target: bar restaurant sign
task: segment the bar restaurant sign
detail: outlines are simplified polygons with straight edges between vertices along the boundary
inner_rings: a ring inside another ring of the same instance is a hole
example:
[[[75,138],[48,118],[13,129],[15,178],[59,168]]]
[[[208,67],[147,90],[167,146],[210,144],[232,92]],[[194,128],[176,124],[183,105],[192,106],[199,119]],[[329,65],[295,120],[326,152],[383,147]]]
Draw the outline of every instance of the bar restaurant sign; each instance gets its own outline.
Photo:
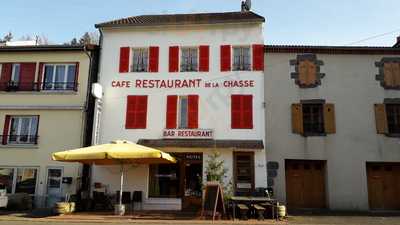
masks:
[[[163,138],[166,139],[213,139],[214,134],[212,129],[164,129],[163,132]]]

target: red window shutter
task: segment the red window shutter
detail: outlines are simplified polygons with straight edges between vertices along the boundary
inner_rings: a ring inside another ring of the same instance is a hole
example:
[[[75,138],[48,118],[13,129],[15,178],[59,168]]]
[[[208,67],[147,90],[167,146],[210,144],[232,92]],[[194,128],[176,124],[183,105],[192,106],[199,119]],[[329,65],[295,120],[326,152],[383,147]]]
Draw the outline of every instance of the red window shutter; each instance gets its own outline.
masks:
[[[231,128],[234,129],[253,129],[253,96],[249,95],[232,95],[231,98]]]
[[[129,64],[130,52],[130,48],[128,47],[121,47],[120,50],[120,57],[119,72],[121,73],[125,73],[129,72]]]
[[[159,47],[157,46],[151,46],[149,49],[149,72],[158,72],[159,68]]]
[[[12,69],[12,63],[3,63],[2,65],[2,69],[0,79],[0,91],[3,91],[7,89],[8,83],[11,79]]]
[[[251,95],[244,95],[246,96],[242,96],[242,104],[243,108],[242,115],[242,126],[240,126],[244,129],[253,129],[253,96]]]
[[[34,90],[34,84],[36,68],[36,63],[21,63],[20,66],[21,66],[20,75],[20,79],[19,90],[24,91],[30,91]]]
[[[241,120],[241,107],[242,109],[241,102],[241,95],[232,95],[231,98],[231,128],[234,129],[238,129],[240,128]]]
[[[2,144],[5,145],[7,144],[8,140],[9,131],[10,125],[10,121],[11,117],[10,115],[6,115],[5,118],[3,133]]]
[[[191,129],[197,129],[198,127],[198,120],[199,112],[198,114],[199,102],[199,96],[197,95],[189,95],[188,98],[188,128]]]
[[[202,72],[208,72],[209,70],[209,46],[200,46],[199,49],[199,71]]]
[[[229,45],[223,45],[221,46],[220,55],[220,63],[221,71],[230,71],[231,69],[231,46]]]
[[[174,95],[175,96],[169,96],[167,97],[167,101],[166,120],[166,128],[169,129],[175,129],[177,125],[177,104],[178,96]]]
[[[256,71],[263,71],[264,69],[264,45],[253,45],[253,70]]]
[[[177,46],[171,46],[169,49],[169,72],[179,72],[179,47]]]
[[[39,68],[37,84],[37,90],[41,90],[43,80],[44,68],[44,63],[39,63]]]
[[[79,62],[76,62],[75,78],[74,83],[75,81],[74,86],[74,91],[78,91],[78,86],[79,70]]]
[[[147,96],[128,96],[127,99],[126,123],[125,125],[126,129],[145,129],[147,124]]]

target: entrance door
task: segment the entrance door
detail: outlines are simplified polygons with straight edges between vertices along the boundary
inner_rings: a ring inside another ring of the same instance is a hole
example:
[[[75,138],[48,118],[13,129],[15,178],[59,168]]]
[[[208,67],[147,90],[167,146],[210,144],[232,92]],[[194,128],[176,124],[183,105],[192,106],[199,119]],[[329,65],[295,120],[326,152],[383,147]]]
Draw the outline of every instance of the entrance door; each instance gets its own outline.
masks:
[[[234,183],[235,195],[251,195],[255,188],[254,167],[254,153],[252,152],[234,152]]]
[[[399,193],[400,187],[400,164],[384,163],[367,163],[367,181],[368,185],[369,205],[371,209],[378,210],[400,210],[400,197]]]
[[[182,175],[183,179],[181,179],[182,183],[183,197],[182,196],[183,204],[183,210],[188,211],[197,211],[201,209],[202,201],[202,173],[203,169],[202,158],[202,153],[187,153],[179,155],[182,159],[181,166]]]
[[[47,205],[48,207],[52,207],[55,203],[61,200],[62,194],[62,180],[63,172],[62,168],[48,168],[47,173],[47,197],[48,195],[47,201]]]
[[[326,208],[325,185],[325,161],[299,160],[285,160],[286,184],[286,198],[288,207],[293,208]]]

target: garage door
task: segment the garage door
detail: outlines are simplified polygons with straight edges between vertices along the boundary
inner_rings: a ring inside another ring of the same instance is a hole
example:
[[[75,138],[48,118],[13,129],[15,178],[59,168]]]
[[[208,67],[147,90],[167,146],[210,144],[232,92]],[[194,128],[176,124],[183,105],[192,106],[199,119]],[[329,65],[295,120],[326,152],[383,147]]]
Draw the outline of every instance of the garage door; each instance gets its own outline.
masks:
[[[285,160],[286,178],[286,194],[287,204],[289,208],[326,208],[325,187],[325,173],[326,163],[325,161],[299,160]]]
[[[367,174],[368,186],[369,202],[370,209],[379,210],[400,210],[400,194],[399,196],[400,188],[400,163],[367,163]]]

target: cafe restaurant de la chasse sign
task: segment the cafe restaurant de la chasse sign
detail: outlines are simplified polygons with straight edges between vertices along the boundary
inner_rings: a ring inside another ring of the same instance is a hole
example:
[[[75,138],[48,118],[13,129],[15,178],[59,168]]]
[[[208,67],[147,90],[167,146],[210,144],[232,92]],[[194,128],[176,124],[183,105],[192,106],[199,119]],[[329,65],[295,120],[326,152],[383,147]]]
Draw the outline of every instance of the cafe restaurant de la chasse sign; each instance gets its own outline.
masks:
[[[96,109],[94,144],[108,143],[113,140],[122,139],[162,150],[171,153],[179,159],[178,164],[130,166],[127,170],[124,189],[131,192],[140,190],[143,194],[142,209],[155,210],[163,209],[180,210],[197,205],[201,208],[202,196],[202,185],[208,180],[205,170],[209,156],[217,151],[227,170],[224,183],[236,193],[250,194],[255,188],[266,188],[267,184],[265,143],[264,98],[264,47],[263,28],[264,18],[252,12],[233,12],[229,13],[209,13],[205,14],[140,16],[103,23],[95,25],[102,33],[102,52],[99,65],[99,82],[103,89],[102,99],[97,102]],[[102,186],[112,193],[119,190],[119,166],[94,166],[92,172],[92,182]]]

